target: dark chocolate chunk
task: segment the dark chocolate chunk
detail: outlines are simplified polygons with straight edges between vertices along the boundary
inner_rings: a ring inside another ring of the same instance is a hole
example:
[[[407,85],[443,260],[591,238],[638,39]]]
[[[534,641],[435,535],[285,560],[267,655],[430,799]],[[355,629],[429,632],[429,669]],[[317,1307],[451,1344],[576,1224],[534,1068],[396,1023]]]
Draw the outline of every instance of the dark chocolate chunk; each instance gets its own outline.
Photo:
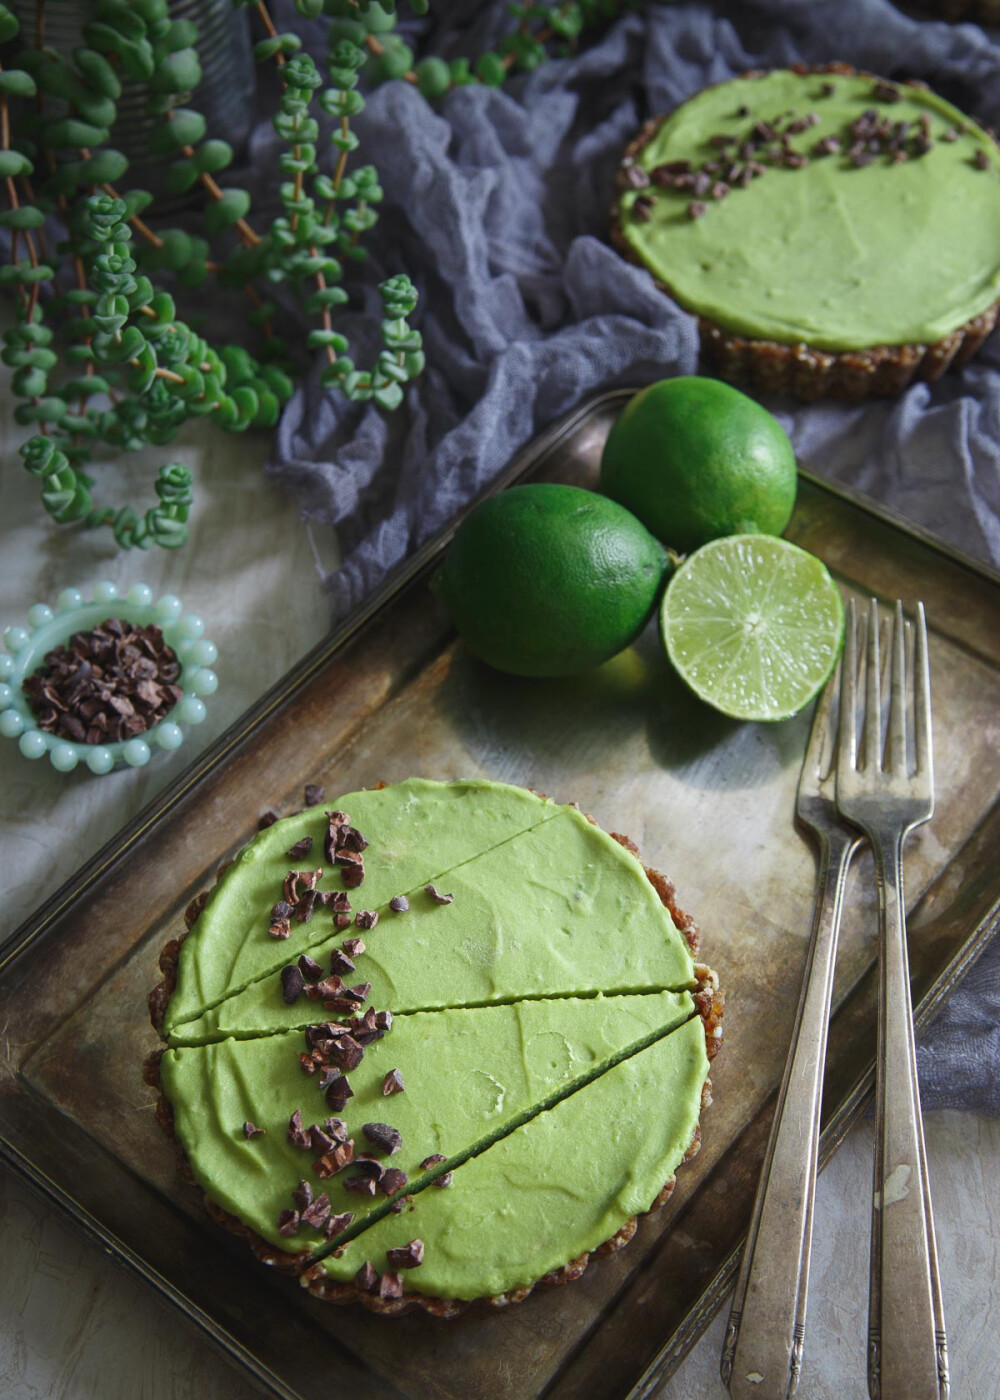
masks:
[[[255,1137],[265,1135],[266,1130],[257,1126],[248,1120],[243,1125],[243,1129],[244,1137],[249,1140]]]
[[[426,1170],[435,1165],[439,1165],[447,1160],[446,1156],[442,1154],[432,1154],[423,1160],[420,1164],[422,1170]]]
[[[324,1120],[323,1127],[325,1132],[337,1142],[342,1143],[347,1142],[348,1138],[347,1126],[342,1119],[335,1117],[328,1117]]]
[[[290,920],[286,917],[276,917],[272,919],[267,932],[275,939],[287,939],[290,935]]]
[[[292,1197],[300,1211],[306,1210],[312,1203],[313,1197],[311,1184],[305,1179],[300,1179],[298,1186],[292,1191]]]
[[[405,895],[400,895],[392,898],[389,903],[390,909],[394,912],[400,913],[409,911],[410,907],[408,899]]]
[[[369,930],[375,927],[378,921],[379,916],[377,911],[362,910],[357,912],[355,919],[356,926],[365,930]]]
[[[720,200],[728,196],[730,189],[728,185],[724,182],[719,181],[714,184],[711,189],[711,197],[715,200]]]
[[[351,904],[346,892],[342,891],[323,892],[320,897],[324,904],[331,906],[335,913],[349,913],[351,910]]]
[[[377,1012],[375,1018],[378,1029],[384,1033],[391,1031],[393,1023],[393,1017],[391,1012],[389,1010]]]
[[[305,981],[310,982],[317,982],[323,977],[323,970],[321,965],[305,953],[298,958],[298,967]]]
[[[359,1006],[367,1000],[371,991],[371,983],[367,981],[362,983],[353,985],[340,993],[342,997],[358,1004]]]
[[[387,1097],[399,1093],[404,1092],[405,1087],[402,1075],[398,1068],[394,1068],[384,1076],[382,1086],[382,1094]]]
[[[707,212],[707,205],[699,201],[693,201],[687,205],[687,213],[690,219],[695,219],[702,217]]]
[[[309,852],[313,844],[313,837],[306,836],[294,844],[286,853],[287,857],[294,860],[297,860]]]
[[[379,1027],[377,1021],[377,1014],[373,1007],[368,1007],[363,1016],[357,1019],[352,1025],[351,1034],[360,1045],[367,1046],[377,1040],[381,1039],[384,1033]]]
[[[363,883],[365,875],[363,857],[357,856],[350,852],[338,852],[337,859],[340,864],[343,884],[346,889],[356,889]],[[345,863],[340,857],[352,856],[354,860],[350,863]]]
[[[813,148],[813,154],[816,156],[833,155],[839,152],[841,148],[841,142],[839,138],[835,136],[827,136],[816,143]]]
[[[819,86],[818,95],[825,98],[831,97],[835,95],[836,89],[835,85],[829,81],[825,81]]]
[[[286,1004],[290,1005],[294,1004],[305,988],[305,979],[299,966],[289,965],[282,969],[280,976],[282,985],[283,997]]]
[[[445,905],[450,904],[454,899],[454,894],[440,894],[433,884],[429,884],[424,887],[427,894],[438,904]]]
[[[277,821],[279,820],[279,814],[272,808],[265,808],[258,817],[258,830],[262,831],[267,829]]]
[[[323,1227],[323,1234],[328,1240],[342,1233],[353,1220],[355,1216],[350,1211],[337,1215],[330,1214]]]
[[[390,1155],[400,1150],[402,1143],[402,1137],[398,1130],[386,1124],[377,1122],[370,1122],[362,1125],[362,1131],[367,1140],[378,1149]]]
[[[453,1179],[453,1173],[449,1171],[436,1178],[431,1184],[436,1188],[443,1189],[451,1186]]]
[[[294,1146],[304,1150],[308,1150],[312,1147],[309,1133],[303,1126],[301,1110],[297,1108],[291,1115],[287,1132],[288,1139]]]
[[[344,940],[343,949],[352,959],[356,959],[365,953],[366,947],[364,940],[359,937],[351,937]]]
[[[337,912],[334,917],[334,923],[337,928],[341,929],[349,927],[352,921],[349,913]]]
[[[977,149],[973,158],[973,162],[976,168],[982,171],[989,169],[990,163],[989,159],[985,150],[981,148]]]
[[[277,1219],[277,1227],[280,1234],[287,1237],[294,1236],[300,1228],[300,1214],[298,1210],[286,1209],[281,1211]]]
[[[403,1280],[401,1275],[394,1271],[387,1271],[380,1279],[378,1287],[379,1296],[383,1299],[397,1299],[403,1297]]]
[[[655,206],[655,200],[651,195],[645,194],[637,197],[634,201],[632,207],[632,214],[636,221],[643,222],[648,221]]]
[[[324,788],[320,785],[311,783],[304,786],[304,803],[307,808],[315,806],[322,802],[324,795]]]
[[[388,1249],[386,1253],[386,1259],[392,1269],[404,1269],[417,1267],[423,1262],[424,1252],[424,1243],[419,1239],[413,1239],[405,1247]]]
[[[370,1261],[366,1261],[357,1272],[354,1277],[354,1283],[361,1291],[373,1293],[377,1291],[379,1283],[379,1275]]]

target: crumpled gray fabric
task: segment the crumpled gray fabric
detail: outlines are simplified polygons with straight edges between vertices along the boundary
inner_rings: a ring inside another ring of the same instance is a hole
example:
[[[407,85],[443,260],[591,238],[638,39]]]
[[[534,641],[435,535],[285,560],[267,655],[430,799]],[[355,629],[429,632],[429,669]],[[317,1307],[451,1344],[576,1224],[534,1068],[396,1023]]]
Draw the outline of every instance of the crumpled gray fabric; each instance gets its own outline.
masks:
[[[359,363],[370,361],[377,347],[360,348],[377,315],[376,280],[405,269],[418,284],[428,369],[407,391],[405,407],[390,417],[322,391],[315,375],[298,391],[282,417],[270,472],[299,492],[309,519],[337,527],[344,563],[328,580],[337,615],[347,613],[400,561],[491,482],[515,451],[546,425],[599,389],[696,371],[697,341],[693,320],[656,291],[648,275],[622,261],[606,243],[614,173],[624,144],[646,117],[667,109],[701,87],[749,68],[841,59],[889,77],[918,76],[982,120],[1000,127],[1000,42],[980,28],[915,20],[884,0],[723,0],[710,4],[655,5],[623,17],[570,58],[554,61],[499,91],[473,86],[456,90],[433,108],[406,82],[389,83],[372,94],[358,123],[363,157],[377,164],[387,196],[367,275],[366,315],[349,318]],[[916,385],[897,401],[859,405],[769,403],[788,429],[803,467],[863,490],[982,559],[1000,563],[1000,336],[974,362],[935,386]],[[1000,943],[986,954],[921,1044],[920,1070],[926,1105],[958,1104],[1000,1113]],[[509,24],[502,0],[486,3],[439,3],[425,52],[476,54]]]

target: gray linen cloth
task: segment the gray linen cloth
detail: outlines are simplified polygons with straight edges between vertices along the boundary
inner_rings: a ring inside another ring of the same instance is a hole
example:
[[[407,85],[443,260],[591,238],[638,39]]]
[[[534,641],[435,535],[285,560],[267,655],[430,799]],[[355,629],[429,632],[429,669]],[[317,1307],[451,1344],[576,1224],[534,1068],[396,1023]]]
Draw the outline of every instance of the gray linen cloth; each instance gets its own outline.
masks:
[[[625,143],[647,116],[664,111],[695,91],[747,68],[841,59],[886,76],[918,76],[988,124],[1000,127],[1000,41],[973,25],[952,26],[909,18],[885,0],[722,0],[715,4],[653,5],[620,18],[573,57],[554,61],[498,91],[475,86],[457,89],[432,108],[408,83],[393,82],[372,93],[358,125],[363,157],[377,164],[387,194],[369,265],[366,310],[370,324],[377,316],[376,280],[405,269],[419,286],[428,371],[407,390],[405,407],[390,417],[322,391],[315,375],[298,391],[282,417],[270,471],[300,494],[308,517],[337,527],[344,563],[328,580],[337,614],[348,612],[394,567],[491,481],[516,450],[547,424],[597,390],[696,371],[695,322],[655,289],[648,274],[623,262],[606,243],[614,173]],[[899,401],[859,405],[769,403],[790,433],[802,466],[863,490],[980,558],[1000,566],[1000,336],[974,362],[934,387],[915,385]],[[920,1069],[925,1106],[958,1105],[1000,1113],[1000,948],[998,943],[981,960],[920,1045]],[[503,3],[440,3],[423,52],[476,54],[510,24]],[[363,363],[364,317],[352,322]]]

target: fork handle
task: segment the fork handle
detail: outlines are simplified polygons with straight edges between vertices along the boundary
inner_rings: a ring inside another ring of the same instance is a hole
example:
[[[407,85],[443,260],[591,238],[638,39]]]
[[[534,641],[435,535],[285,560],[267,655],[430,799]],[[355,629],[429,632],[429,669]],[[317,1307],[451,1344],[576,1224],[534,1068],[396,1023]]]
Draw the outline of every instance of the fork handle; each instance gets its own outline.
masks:
[[[905,833],[883,842],[872,832],[879,891],[880,931],[878,1044],[876,1068],[876,1133],[869,1311],[868,1383],[871,1400],[947,1400],[949,1389],[947,1346],[919,1094],[908,963],[902,879],[902,846]]]
[[[792,1039],[755,1200],[732,1305],[721,1364],[722,1378],[734,1400],[784,1400],[794,1392],[799,1376],[804,1333],[826,1043],[838,936],[848,867],[859,838],[835,830],[831,838],[821,832],[816,904],[810,949]]]

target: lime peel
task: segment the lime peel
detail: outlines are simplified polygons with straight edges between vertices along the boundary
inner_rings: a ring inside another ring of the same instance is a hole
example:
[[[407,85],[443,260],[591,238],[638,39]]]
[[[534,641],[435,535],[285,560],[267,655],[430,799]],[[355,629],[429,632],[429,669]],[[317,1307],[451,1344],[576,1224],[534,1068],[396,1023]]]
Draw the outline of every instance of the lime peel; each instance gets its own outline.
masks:
[[[844,607],[839,591],[824,564],[815,556],[783,539],[753,534],[726,537],[709,543],[689,556],[669,581],[660,609],[661,633],[671,664],[693,692],[716,709],[735,719],[774,721],[793,716],[818,694],[834,669],[844,638]]]

